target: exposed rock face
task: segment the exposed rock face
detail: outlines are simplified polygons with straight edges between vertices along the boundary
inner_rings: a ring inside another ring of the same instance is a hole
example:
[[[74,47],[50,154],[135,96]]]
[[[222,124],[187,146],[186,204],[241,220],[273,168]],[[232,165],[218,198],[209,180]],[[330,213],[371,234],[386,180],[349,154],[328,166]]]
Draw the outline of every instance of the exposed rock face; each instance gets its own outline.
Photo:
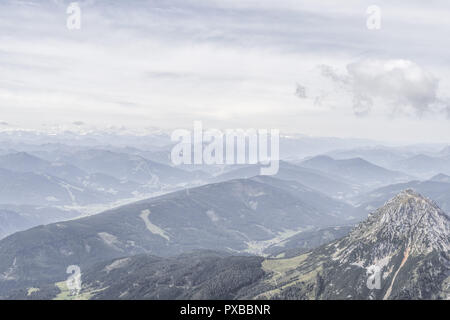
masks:
[[[276,267],[268,266],[266,271],[274,271],[272,281],[276,286],[259,296],[284,298],[319,299],[450,299],[449,283],[450,269],[449,251],[450,247],[450,219],[434,202],[410,190],[406,190],[395,197],[361,223],[347,236],[335,242],[317,249],[305,255],[295,258],[300,262],[296,265],[282,260],[277,265],[287,264],[291,266],[277,275]]]
[[[344,262],[357,258],[366,258],[370,261],[380,260],[392,255],[398,251],[399,244],[404,245],[409,249],[409,254],[414,256],[428,254],[435,250],[444,252],[450,250],[450,225],[448,216],[434,203],[411,190],[406,190],[386,203],[382,208],[378,209],[348,235],[339,247],[339,251],[335,256],[339,261]]]

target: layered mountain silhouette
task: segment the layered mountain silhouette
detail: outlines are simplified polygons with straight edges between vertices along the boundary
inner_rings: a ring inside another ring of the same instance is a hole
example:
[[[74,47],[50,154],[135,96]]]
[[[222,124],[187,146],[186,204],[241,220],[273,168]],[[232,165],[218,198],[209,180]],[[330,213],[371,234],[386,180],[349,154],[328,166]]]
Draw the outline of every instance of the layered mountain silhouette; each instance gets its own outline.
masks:
[[[395,162],[392,166],[397,170],[399,170],[410,173],[416,176],[423,178],[428,179],[433,176],[440,173],[450,174],[450,155],[443,155],[433,156],[422,154],[418,154],[406,159]]]
[[[327,173],[317,170],[297,165],[284,161],[280,161],[280,165],[278,173],[274,177],[280,179],[298,182],[310,188],[326,194],[329,196],[337,198],[342,198],[354,194],[357,187],[348,181],[344,181],[338,176],[333,173]],[[217,176],[214,180],[217,181],[223,181],[235,179],[249,178],[257,176],[260,174],[260,165],[251,165],[236,169]]]
[[[380,188],[358,196],[351,200],[362,210],[369,212],[383,205],[387,201],[403,190],[407,189],[411,189],[433,200],[438,204],[440,208],[446,212],[450,212],[450,180],[447,180],[448,176],[440,174],[427,181],[418,181],[416,180],[405,183],[395,184]]]
[[[16,233],[0,241],[0,289],[49,281],[64,279],[66,267],[73,264],[86,268],[98,262],[120,257],[146,253],[166,257],[198,249],[220,250],[238,254],[252,254],[265,255],[280,251],[280,244],[301,232],[341,225],[345,226],[354,222],[353,212],[354,208],[293,181],[284,181],[268,177],[256,177],[251,179],[233,180],[180,191],[138,202],[85,218],[36,227],[23,232]],[[308,248],[325,243],[341,234],[340,229],[331,228],[323,236],[301,239],[299,246]],[[295,245],[290,242],[287,248],[291,248]]]
[[[308,252],[287,258],[269,258],[234,256],[230,253],[218,253],[207,251],[199,251],[174,257],[161,258],[146,254],[110,259],[91,265],[85,272],[81,298],[92,299],[244,299],[255,298],[286,299],[450,299],[450,219],[434,202],[411,190],[407,190],[398,194],[357,226],[345,237]],[[29,288],[16,289],[11,297],[22,298],[56,297],[66,294],[63,283],[43,285],[30,294]],[[14,264],[8,269],[10,277],[14,275]]]
[[[411,176],[398,171],[389,170],[371,163],[361,158],[356,158],[337,160],[327,156],[321,155],[301,162],[302,167],[318,170],[328,174],[332,174],[341,178],[341,180],[357,185],[361,188],[371,188],[395,183],[404,182],[411,180]]]

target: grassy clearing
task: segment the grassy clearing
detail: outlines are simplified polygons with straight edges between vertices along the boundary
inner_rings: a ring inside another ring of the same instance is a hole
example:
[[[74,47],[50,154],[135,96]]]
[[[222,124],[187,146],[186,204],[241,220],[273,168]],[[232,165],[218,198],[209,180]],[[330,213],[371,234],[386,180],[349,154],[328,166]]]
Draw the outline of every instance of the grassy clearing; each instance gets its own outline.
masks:
[[[305,283],[315,281],[316,276],[322,269],[321,265],[315,269],[308,270],[310,267],[304,265],[305,262],[310,254],[308,253],[287,259],[275,259],[265,260],[262,265],[263,269],[267,272],[272,273],[272,277],[267,280],[271,285],[274,285],[278,288],[262,293],[258,298],[270,298],[279,293],[281,290],[300,283]]]
[[[71,294],[69,289],[68,289],[65,281],[55,283],[55,285],[59,288],[60,292],[54,299],[55,300],[88,300],[92,297],[93,293],[92,291],[84,291],[77,295],[73,295]]]
[[[30,287],[32,288],[28,288],[27,292],[27,296],[29,296],[35,292],[37,292],[41,290],[38,288]]]
[[[286,273],[287,271],[295,269],[299,267],[306,259],[309,255],[309,253],[301,255],[292,258],[286,259],[270,259],[263,261],[262,266],[264,271],[268,272],[281,273]]]

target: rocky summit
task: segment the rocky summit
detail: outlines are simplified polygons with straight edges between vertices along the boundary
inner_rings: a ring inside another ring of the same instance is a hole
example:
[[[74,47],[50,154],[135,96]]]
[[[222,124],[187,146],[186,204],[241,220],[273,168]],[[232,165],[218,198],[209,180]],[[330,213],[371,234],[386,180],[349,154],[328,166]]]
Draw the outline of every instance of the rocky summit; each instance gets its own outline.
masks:
[[[361,223],[345,237],[306,254],[291,259],[272,261],[268,260],[263,263],[266,270],[271,272],[273,288],[259,295],[259,297],[309,299],[450,299],[449,285],[450,281],[450,262],[449,258],[450,240],[450,219],[434,202],[411,190],[406,190],[399,194],[369,216],[367,220]]]

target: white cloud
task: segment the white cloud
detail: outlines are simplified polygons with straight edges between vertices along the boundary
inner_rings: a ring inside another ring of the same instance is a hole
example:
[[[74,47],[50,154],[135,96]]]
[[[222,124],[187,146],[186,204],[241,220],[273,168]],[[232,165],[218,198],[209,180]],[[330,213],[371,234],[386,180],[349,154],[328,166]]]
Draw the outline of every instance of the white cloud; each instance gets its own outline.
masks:
[[[439,80],[431,73],[410,60],[394,59],[366,59],[346,65],[346,74],[340,74],[328,66],[321,66],[322,74],[351,93],[354,113],[359,116],[366,116],[373,112],[384,113],[389,116],[422,116],[428,114],[446,112],[447,104],[438,97]]]

